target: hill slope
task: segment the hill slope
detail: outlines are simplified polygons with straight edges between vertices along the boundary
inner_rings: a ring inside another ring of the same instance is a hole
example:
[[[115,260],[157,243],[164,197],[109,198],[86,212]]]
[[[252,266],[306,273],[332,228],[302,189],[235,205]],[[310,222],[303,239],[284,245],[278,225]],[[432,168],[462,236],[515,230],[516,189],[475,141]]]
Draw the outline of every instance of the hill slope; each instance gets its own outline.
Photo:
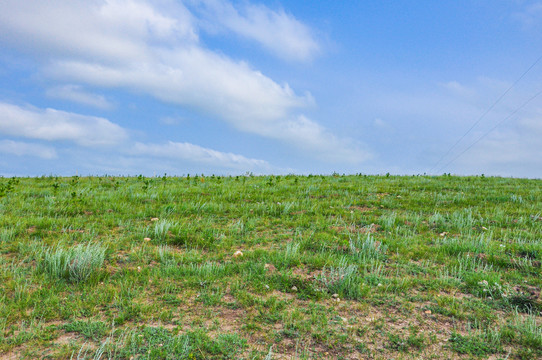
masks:
[[[0,335],[0,359],[46,357],[51,358],[171,359],[238,358],[252,359],[507,358],[529,359],[542,358],[541,290],[542,282],[542,180],[473,177],[297,176],[281,176],[124,178],[120,177],[0,179]]]

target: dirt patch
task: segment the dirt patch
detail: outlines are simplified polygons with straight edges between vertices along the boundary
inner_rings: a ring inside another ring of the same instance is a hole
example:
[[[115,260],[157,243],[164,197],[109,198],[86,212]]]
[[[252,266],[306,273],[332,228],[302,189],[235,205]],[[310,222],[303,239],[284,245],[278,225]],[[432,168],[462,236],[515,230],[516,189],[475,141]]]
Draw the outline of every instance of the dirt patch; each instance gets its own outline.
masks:
[[[0,360],[16,360],[20,358],[20,352],[18,351],[11,351],[6,354],[0,354]]]
[[[375,233],[381,229],[381,226],[377,224],[372,223],[372,224],[365,226],[349,225],[351,226],[331,226],[331,229],[336,231],[338,232],[342,232],[346,231],[352,233],[360,233],[362,234]]]
[[[65,333],[54,340],[54,344],[57,345],[61,346],[63,345],[67,345],[77,340],[77,335],[74,333]]]

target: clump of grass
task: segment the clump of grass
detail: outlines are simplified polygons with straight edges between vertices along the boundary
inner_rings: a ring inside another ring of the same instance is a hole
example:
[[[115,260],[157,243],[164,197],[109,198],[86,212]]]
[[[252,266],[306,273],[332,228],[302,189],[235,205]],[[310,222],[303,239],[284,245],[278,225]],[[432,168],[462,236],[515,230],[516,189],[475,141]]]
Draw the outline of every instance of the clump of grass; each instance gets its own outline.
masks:
[[[502,350],[500,332],[493,329],[487,329],[484,331],[469,331],[469,334],[464,336],[454,331],[451,335],[449,342],[451,349],[460,354],[467,354],[475,356],[485,356],[497,353]]]
[[[520,345],[534,349],[539,355],[542,354],[542,326],[537,321],[537,317],[535,312],[531,312],[526,316],[519,315],[517,309],[513,321],[507,326],[511,331],[510,333],[514,341]]]
[[[357,273],[358,267],[354,265],[347,265],[343,259],[337,267],[324,268],[319,278],[320,281],[327,290],[332,294],[337,294],[348,299],[358,299],[362,296],[361,285],[362,287],[361,280]]]
[[[369,233],[364,240],[361,240],[359,236],[356,240],[349,239],[349,245],[350,251],[356,258],[362,262],[365,262],[369,260],[379,260],[384,258],[387,250],[387,246],[378,241],[375,241]]]
[[[159,220],[154,226],[152,232],[154,239],[158,240],[159,241],[164,241],[167,237],[168,233],[173,226],[174,225],[171,221],[165,220]]]
[[[79,320],[68,323],[63,326],[64,330],[68,332],[74,332],[79,333],[85,337],[85,338],[97,341],[101,340],[103,337],[107,335],[108,330],[108,326],[104,322],[98,321],[95,322],[88,320],[85,321]]]
[[[54,278],[63,279],[76,283],[86,281],[102,267],[105,259],[105,248],[98,244],[88,243],[86,246],[81,244],[71,248],[67,248],[60,246],[54,250],[50,249],[43,251],[41,266],[42,271]]]
[[[449,256],[458,256],[462,254],[471,253],[476,254],[487,253],[491,239],[491,232],[487,236],[483,234],[476,238],[469,238],[445,237],[436,241],[437,248],[438,252],[444,255]]]
[[[176,260],[174,255],[171,250],[171,248],[167,245],[160,245],[157,249],[157,255],[158,259],[162,264],[167,265],[174,265],[176,264]]]
[[[397,215],[395,212],[391,212],[391,213],[383,215],[380,218],[380,223],[382,226],[384,230],[389,231],[394,230],[397,222]]]
[[[295,258],[297,255],[299,251],[299,243],[297,243],[289,242],[286,247],[286,250],[284,255],[285,259],[289,260]]]
[[[5,228],[1,229],[0,230],[0,242],[5,242],[7,243],[13,241],[15,238],[15,229]]]

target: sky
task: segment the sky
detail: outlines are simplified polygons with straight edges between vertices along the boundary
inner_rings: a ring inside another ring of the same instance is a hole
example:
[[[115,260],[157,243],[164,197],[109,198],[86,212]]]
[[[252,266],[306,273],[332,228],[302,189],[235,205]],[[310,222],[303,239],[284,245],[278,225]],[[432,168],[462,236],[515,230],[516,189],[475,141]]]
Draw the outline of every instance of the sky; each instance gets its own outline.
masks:
[[[542,21],[542,0],[305,1],[151,0],[0,0],[0,176],[88,175],[285,174],[442,174],[504,176],[542,178],[542,94]]]

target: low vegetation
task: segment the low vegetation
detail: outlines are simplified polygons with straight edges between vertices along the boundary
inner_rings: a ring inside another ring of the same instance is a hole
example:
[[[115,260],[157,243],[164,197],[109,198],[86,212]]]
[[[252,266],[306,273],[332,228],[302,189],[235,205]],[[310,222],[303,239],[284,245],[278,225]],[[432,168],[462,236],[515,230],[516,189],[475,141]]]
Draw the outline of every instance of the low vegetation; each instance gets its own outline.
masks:
[[[0,179],[0,359],[368,359],[542,359],[542,181],[536,180],[478,177],[428,176],[251,176],[120,177],[53,177]]]

